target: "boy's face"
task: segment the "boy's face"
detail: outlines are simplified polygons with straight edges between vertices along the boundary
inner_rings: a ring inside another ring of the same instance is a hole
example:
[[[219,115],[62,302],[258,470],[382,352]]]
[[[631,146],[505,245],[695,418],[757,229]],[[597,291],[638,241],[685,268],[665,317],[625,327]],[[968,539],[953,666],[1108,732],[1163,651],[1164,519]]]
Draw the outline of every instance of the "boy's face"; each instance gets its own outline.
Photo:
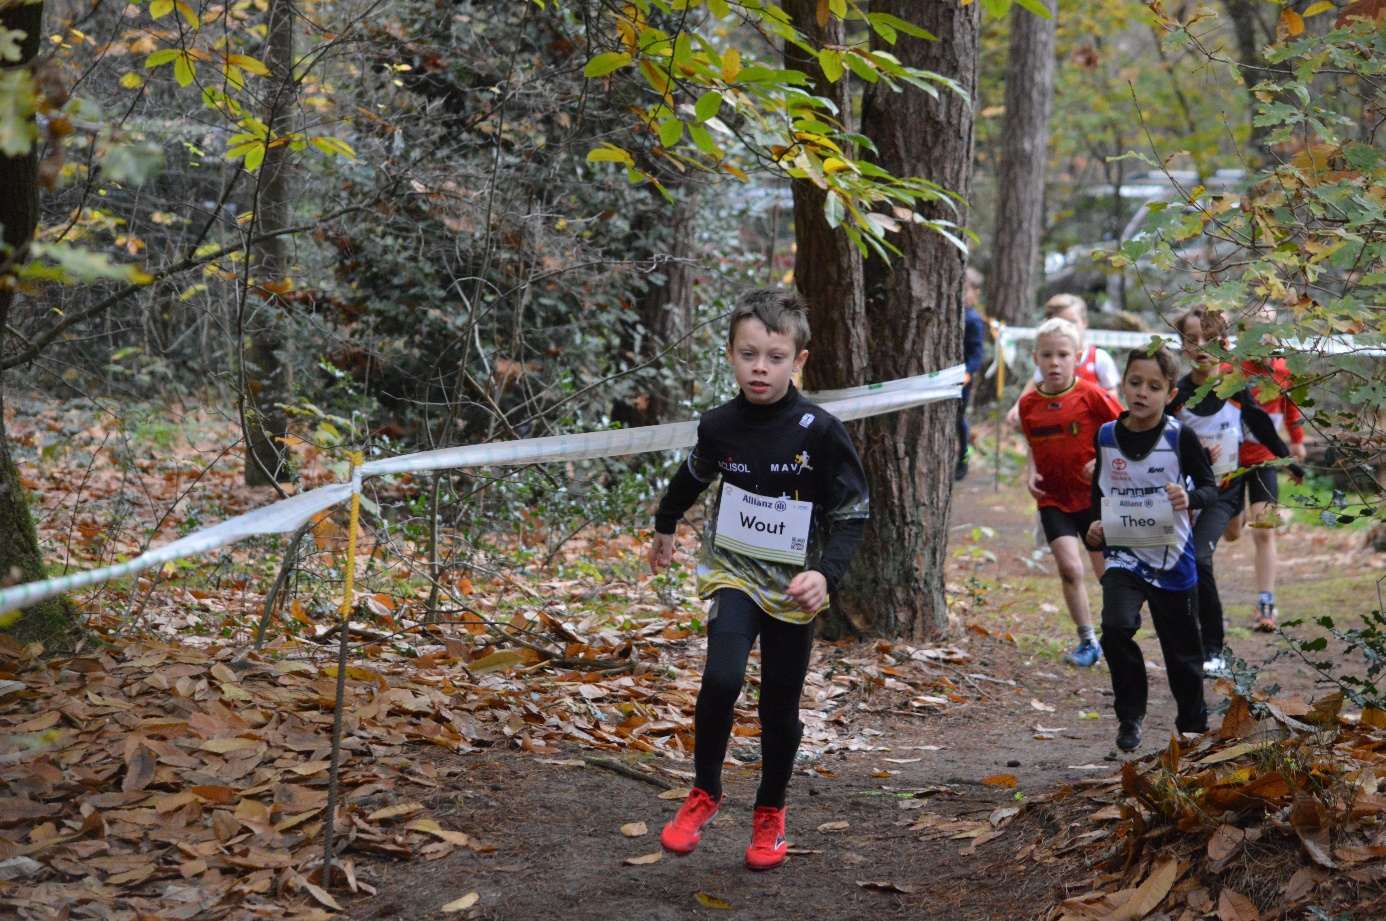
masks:
[[[796,353],[794,339],[790,334],[772,332],[758,319],[751,317],[741,321],[736,328],[732,342],[727,344],[727,356],[732,366],[737,383],[749,402],[762,405],[772,404],[785,396],[793,376],[800,371],[808,356],[807,349]]]
[[[1194,317],[1189,317],[1184,323],[1180,331],[1182,340],[1182,350],[1187,357],[1202,369],[1214,366],[1218,361],[1217,357],[1201,348],[1206,344],[1214,340],[1204,335],[1201,319]]]
[[[1067,320],[1077,326],[1080,332],[1085,332],[1088,326],[1087,316],[1085,311],[1080,310],[1075,307],[1069,307],[1055,314],[1054,316]]]
[[[1078,355],[1076,346],[1067,336],[1048,335],[1039,337],[1034,354],[1034,358],[1042,376],[1042,388],[1049,393],[1057,393],[1066,389],[1073,384]]]
[[[1151,419],[1163,414],[1165,407],[1175,395],[1173,389],[1154,359],[1138,359],[1130,362],[1122,382],[1122,392],[1131,415],[1138,419]]]

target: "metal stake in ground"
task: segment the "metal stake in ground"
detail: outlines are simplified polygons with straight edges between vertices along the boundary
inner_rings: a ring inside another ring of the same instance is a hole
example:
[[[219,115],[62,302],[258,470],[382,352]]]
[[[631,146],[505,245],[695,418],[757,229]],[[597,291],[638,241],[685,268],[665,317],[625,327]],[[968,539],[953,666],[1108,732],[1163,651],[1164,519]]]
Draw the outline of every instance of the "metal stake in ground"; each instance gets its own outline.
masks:
[[[353,481],[356,487],[352,494],[349,521],[347,554],[344,577],[344,600],[340,611],[337,674],[327,811],[324,833],[324,848],[322,885],[326,890],[332,887],[332,878],[335,820],[339,783],[341,742],[343,718],[350,616],[353,602],[353,587],[360,502],[360,486],[356,479],[356,472],[364,460],[362,452],[353,452],[351,457]]]
[[[1004,409],[1004,391],[1005,365],[1003,335],[1005,326],[1003,322],[997,321],[993,328],[996,341],[996,409],[997,414],[994,491],[999,492],[1001,475],[1003,418],[1005,414]]]

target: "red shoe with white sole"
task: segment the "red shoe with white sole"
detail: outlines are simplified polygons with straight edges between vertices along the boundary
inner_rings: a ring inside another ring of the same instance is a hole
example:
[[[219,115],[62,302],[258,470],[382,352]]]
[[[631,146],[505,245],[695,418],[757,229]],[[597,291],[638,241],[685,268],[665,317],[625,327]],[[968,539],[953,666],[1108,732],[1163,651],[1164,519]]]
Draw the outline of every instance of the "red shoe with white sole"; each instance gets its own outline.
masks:
[[[746,864],[749,869],[760,871],[776,868],[786,859],[788,845],[784,838],[786,808],[758,807],[754,811],[752,842],[746,853]]]
[[[698,846],[703,829],[715,816],[720,806],[721,798],[714,800],[707,792],[695,787],[686,799],[673,820],[666,825],[661,834],[661,844],[665,850],[680,856],[688,855]]]

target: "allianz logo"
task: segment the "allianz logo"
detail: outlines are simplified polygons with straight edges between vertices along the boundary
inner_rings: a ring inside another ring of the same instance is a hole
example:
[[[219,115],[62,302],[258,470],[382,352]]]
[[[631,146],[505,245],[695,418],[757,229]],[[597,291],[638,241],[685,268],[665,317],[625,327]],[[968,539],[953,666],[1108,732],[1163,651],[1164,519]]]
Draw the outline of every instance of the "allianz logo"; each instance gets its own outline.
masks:
[[[782,499],[768,499],[748,493],[743,493],[741,499],[744,504],[750,504],[756,507],[774,509],[775,511],[784,512],[787,508],[787,503]]]

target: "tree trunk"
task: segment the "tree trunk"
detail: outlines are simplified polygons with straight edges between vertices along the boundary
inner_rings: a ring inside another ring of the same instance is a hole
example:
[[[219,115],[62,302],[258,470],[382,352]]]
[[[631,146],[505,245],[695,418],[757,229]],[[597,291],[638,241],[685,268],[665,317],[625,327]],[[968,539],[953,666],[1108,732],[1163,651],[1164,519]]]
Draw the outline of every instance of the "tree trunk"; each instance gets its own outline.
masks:
[[[823,214],[827,193],[805,179],[792,182],[796,249],[794,274],[796,288],[807,303],[813,338],[811,347],[813,355],[803,374],[808,389],[834,389],[869,383],[863,273],[860,253],[842,230],[832,228]],[[785,43],[785,65],[803,72],[810,78],[812,94],[833,100],[839,110],[838,116],[847,132],[852,132],[853,105],[848,71],[835,83],[829,82],[816,61],[796,46]],[[794,26],[816,47],[846,44],[845,24],[833,16],[825,29],[817,21],[818,0],[784,0],[782,7],[792,18]]]
[[[260,486],[288,480],[287,415],[282,406],[291,400],[291,365],[285,354],[287,344],[283,333],[289,264],[288,238],[275,234],[289,226],[292,173],[289,144],[268,147],[259,171],[253,232],[262,241],[251,248],[252,287],[246,296],[256,304],[246,315],[244,333],[247,343],[243,358],[246,390],[245,435],[247,448],[244,476],[247,485]],[[293,7],[289,0],[271,0],[268,16],[265,65],[276,88],[271,92],[266,119],[272,138],[290,132],[296,88],[292,71],[294,54]]]
[[[4,416],[3,379],[0,375],[0,585],[41,580],[47,577],[25,491],[8,445]],[[32,238],[38,223],[38,153],[36,144],[26,153],[14,157],[0,156],[0,222],[4,228],[4,252],[0,252],[0,265],[6,268],[23,261],[23,251]],[[73,607],[64,596],[28,608],[17,625],[10,632],[23,642],[38,641],[50,642],[71,632],[75,625]],[[0,12],[0,29],[25,31],[16,67],[30,66],[40,50],[43,3],[10,6]],[[4,341],[14,292],[4,270],[0,268],[0,346]]]
[[[1224,0],[1223,5],[1232,24],[1241,68],[1241,74],[1249,99],[1250,135],[1248,141],[1248,168],[1253,170],[1276,160],[1269,144],[1271,126],[1255,124],[1255,115],[1261,102],[1252,91],[1253,87],[1264,80],[1285,81],[1292,75],[1288,60],[1273,64],[1267,61],[1262,54],[1262,49],[1276,42],[1276,25],[1281,10],[1280,6],[1267,7],[1257,0]],[[1286,7],[1300,13],[1309,5],[1310,0],[1290,0]],[[1297,100],[1284,99],[1292,105],[1297,105]]]
[[[839,590],[839,601],[854,630],[919,642],[939,636],[946,626],[945,571],[958,401],[943,401],[870,420],[863,458],[872,491],[872,517],[856,565]],[[962,297],[966,256],[939,234],[908,224],[892,239],[902,252],[890,265],[872,257],[865,264],[866,317],[873,334],[868,344],[873,379],[883,380],[942,369],[961,363],[963,316]],[[869,88],[863,104],[862,133],[875,143],[881,166],[897,176],[919,176],[936,182],[967,200],[970,196],[973,158],[974,114],[968,100],[944,91],[937,100],[910,86],[897,94],[879,84]],[[905,40],[891,50],[906,64],[954,78],[971,97],[975,94],[981,4],[945,0],[922,4],[906,0],[880,0],[872,9],[913,21],[939,38],[936,42]],[[954,217],[944,205],[919,206],[933,217]]]
[[[1044,19],[1015,4],[1010,15],[1011,30],[1005,77],[1005,108],[997,189],[994,242],[984,288],[984,301],[989,315],[1011,325],[1025,325],[1035,316],[1036,268],[1044,216],[1044,194],[1055,63],[1055,19]],[[1051,15],[1056,15],[1055,0],[1045,0]]]

